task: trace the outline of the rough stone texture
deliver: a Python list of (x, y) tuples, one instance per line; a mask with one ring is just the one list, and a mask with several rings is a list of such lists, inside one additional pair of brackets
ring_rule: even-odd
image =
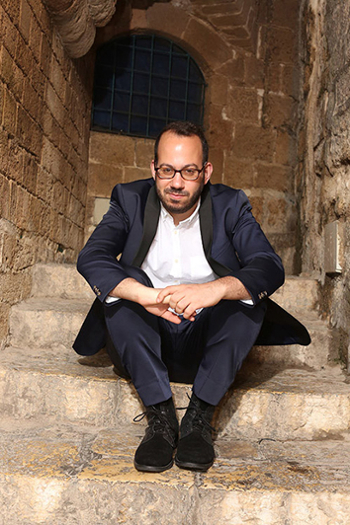
[(30, 269), (36, 261), (73, 261), (83, 241), (86, 192), (91, 78), (84, 74), (84, 68), (89, 63), (87, 59), (73, 62), (65, 54), (58, 38), (54, 32), (46, 9), (40, 0), (22, 0), (18, 2), (2, 2), (0, 6), (0, 265), (1, 279), (0, 310), (0, 349), (5, 344), (8, 328), (8, 311), (10, 306), (29, 295), (30, 281)]
[(75, 58), (81, 57), (87, 53), (91, 47), (95, 38), (96, 26), (102, 26), (109, 22), (115, 11), (115, 0), (80, 0), (76, 1), (72, 0), (43, 0), (53, 20), (64, 47), (70, 57)]
[(0, 466), (0, 503), (4, 522), (16, 525), (55, 525), (127, 523), (152, 525), (156, 523), (179, 524), (227, 524), (258, 523), (280, 525), (291, 523), (298, 525), (347, 525), (350, 508), (349, 503), (350, 480), (347, 466), (350, 456), (349, 442), (333, 440), (309, 443), (301, 441), (267, 441), (219, 440), (215, 443), (217, 458), (210, 472), (202, 474), (181, 470), (175, 467), (161, 474), (138, 473), (133, 466), (133, 452), (139, 441), (141, 435), (135, 427), (125, 426), (123, 432), (113, 429), (94, 431), (83, 430), (78, 427), (59, 426), (46, 430), (34, 428), (1, 432), (0, 447), (6, 459)]
[[(336, 0), (324, 1), (306, 1), (302, 21), (304, 25), (303, 36), (304, 52), (302, 57), (305, 62), (304, 79), (304, 92), (305, 102), (304, 111), (300, 114), (299, 155), (301, 160), (299, 174), (297, 182), (302, 193), (300, 202), (301, 220), (302, 271), (313, 274), (319, 278), (322, 284), (322, 309), (330, 317), (334, 332), (338, 334), (338, 349), (344, 360), (348, 359), (350, 344), (350, 286), (350, 230), (349, 226), (350, 208), (349, 175), (349, 126), (350, 122), (349, 99), (349, 67), (348, 60), (350, 47), (349, 30), (350, 3)], [(340, 254), (342, 271), (341, 275), (325, 275), (324, 262), (324, 227), (329, 223), (336, 220), (340, 222)]]
[[(80, 358), (66, 345), (73, 336), (74, 310), (81, 311), (90, 305), (92, 294), (72, 265), (37, 264), (33, 270), (32, 299), (12, 308), (15, 322), (12, 342), (23, 343), (21, 348), (11, 346), (1, 352), (0, 375), (0, 507), (3, 521), (16, 525), (104, 524), (124, 522), (134, 524), (177, 523), (264, 523), (280, 525), (295, 524), (346, 525), (348, 521), (350, 484), (348, 464), (350, 455), (350, 394), (348, 382), (339, 367), (324, 366), (324, 370), (313, 371), (276, 365), (265, 356), (269, 366), (244, 365), (235, 383), (218, 407), (213, 422), (217, 429), (215, 444), (216, 459), (212, 468), (204, 474), (174, 468), (161, 474), (140, 473), (133, 467), (133, 454), (144, 432), (145, 421), (133, 425), (132, 418), (144, 410), (133, 386), (115, 375), (105, 353), (92, 358)], [(315, 280), (295, 277), (286, 280), (286, 285), (273, 297), (287, 308), (300, 307), (307, 326), (318, 302), (318, 287)], [(187, 407), (191, 385), (172, 384), (176, 407)], [(32, 317), (27, 326), (21, 313), (28, 311), (29, 304)], [(325, 354), (323, 341), (318, 341), (317, 354)], [(64, 303), (71, 314), (63, 320)], [(294, 354), (297, 348), (285, 347), (286, 353)], [(319, 320), (318, 333), (326, 324)], [(50, 320), (40, 319), (41, 315), (50, 316)], [(39, 348), (45, 341), (50, 347)], [(31, 330), (38, 330), (32, 339)]]

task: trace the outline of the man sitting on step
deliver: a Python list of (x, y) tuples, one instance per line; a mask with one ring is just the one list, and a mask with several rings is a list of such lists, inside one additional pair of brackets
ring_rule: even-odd
[[(202, 130), (188, 121), (169, 124), (157, 137), (151, 169), (152, 178), (118, 185), (113, 189), (109, 209), (78, 257), (78, 270), (87, 280), (97, 297), (75, 341), (74, 348), (79, 354), (92, 355), (106, 344), (108, 334), (113, 344), (108, 346), (111, 359), (126, 377), (130, 377), (146, 409), (148, 424), (144, 437), (135, 454), (135, 466), (139, 471), (160, 472), (172, 467), (174, 450), (176, 465), (181, 468), (205, 471), (212, 465), (214, 458), (211, 421), (215, 407), (230, 387), (243, 361), (254, 344), (308, 344), (310, 340), (306, 329), (295, 319), (268, 298), (284, 282), (284, 270), (281, 262), (252, 215), (249, 200), (243, 192), (223, 185), (209, 183), (213, 168), (208, 159), (208, 145)], [(193, 393), (179, 429), (169, 381), (193, 384)]]

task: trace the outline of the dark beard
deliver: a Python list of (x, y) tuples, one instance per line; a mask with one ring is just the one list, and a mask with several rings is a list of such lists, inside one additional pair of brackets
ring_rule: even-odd
[[(163, 197), (157, 185), (156, 184), (156, 189), (158, 197), (161, 202), (166, 210), (171, 214), (183, 214), (190, 210), (196, 204), (199, 199), (204, 187), (204, 183), (203, 180), (195, 193), (194, 193), (189, 201), (181, 206), (179, 204), (174, 203), (174, 205), (168, 203), (164, 201)], [(179, 191), (175, 189), (170, 188), (164, 193), (176, 193), (187, 196), (189, 192), (183, 191)]]

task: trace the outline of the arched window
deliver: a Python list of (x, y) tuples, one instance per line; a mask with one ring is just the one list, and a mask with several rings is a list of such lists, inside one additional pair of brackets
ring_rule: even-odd
[(202, 73), (195, 61), (186, 51), (168, 39), (152, 35), (134, 35), (112, 40), (98, 49), (96, 59), (92, 119), (92, 129), (145, 137), (155, 137), (167, 123), (177, 120), (189, 120), (201, 125), (203, 120), (205, 81)]

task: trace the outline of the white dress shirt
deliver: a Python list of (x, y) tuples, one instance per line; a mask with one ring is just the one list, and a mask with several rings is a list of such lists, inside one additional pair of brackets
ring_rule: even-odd
[[(141, 266), (153, 284), (154, 288), (163, 288), (169, 285), (203, 283), (212, 281), (218, 278), (210, 266), (205, 256), (201, 237), (199, 215), (200, 201), (191, 216), (175, 225), (173, 218), (166, 210), (162, 204), (157, 230), (148, 252)], [(106, 302), (111, 303), (120, 299), (108, 295)], [(252, 300), (243, 300), (248, 304), (253, 304)]]

